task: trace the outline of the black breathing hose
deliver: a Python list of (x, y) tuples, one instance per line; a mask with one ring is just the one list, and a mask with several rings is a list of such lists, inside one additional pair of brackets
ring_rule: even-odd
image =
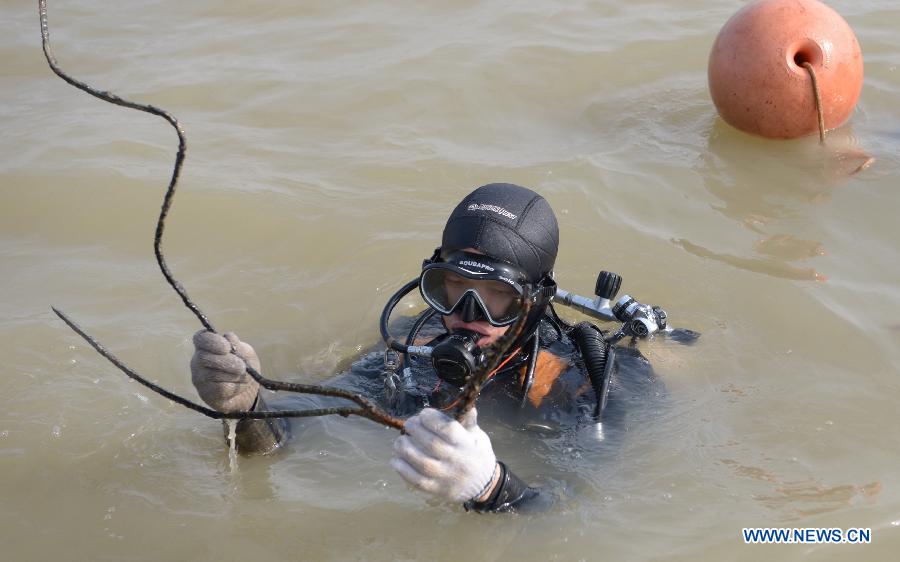
[[(415, 345), (415, 340), (424, 325), (433, 318), (436, 313), (434, 309), (429, 308), (422, 312), (415, 322), (407, 337), (405, 345), (408, 347)], [(404, 364), (409, 365), (410, 359), (408, 353), (404, 353)]]
[(577, 324), (569, 334), (576, 344), (580, 352), (597, 398), (597, 404), (594, 417), (600, 418), (606, 406), (612, 369), (614, 362), (614, 348), (605, 341), (600, 331), (592, 324), (586, 321)]
[(382, 337), (388, 347), (400, 353), (406, 353), (408, 346), (396, 340), (389, 334), (388, 325), (390, 317), (394, 309), (400, 300), (419, 285), (419, 278), (416, 278), (399, 289), (387, 302), (382, 312), (380, 320), (380, 329)]
[(539, 330), (534, 333), (532, 350), (525, 376), (523, 382), (523, 395), (520, 403), (520, 407), (524, 407), (527, 401), (529, 393), (533, 385), (534, 379), (534, 374), (538, 356), (540, 351)]

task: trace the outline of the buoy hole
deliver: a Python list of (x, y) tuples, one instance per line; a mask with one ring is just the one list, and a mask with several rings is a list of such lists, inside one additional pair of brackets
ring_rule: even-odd
[(818, 44), (811, 40), (807, 39), (796, 43), (789, 52), (793, 52), (793, 56), (789, 58), (800, 72), (804, 72), (803, 67), (804, 63), (809, 63), (816, 67), (822, 66), (823, 58), (822, 51)]

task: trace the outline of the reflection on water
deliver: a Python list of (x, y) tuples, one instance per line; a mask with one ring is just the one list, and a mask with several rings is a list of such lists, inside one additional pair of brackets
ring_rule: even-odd
[(778, 257), (756, 258), (746, 258), (731, 254), (717, 253), (683, 239), (675, 239), (673, 242), (692, 254), (699, 257), (722, 262), (745, 270), (787, 279), (824, 281), (828, 280), (825, 276), (812, 268), (803, 268), (795, 266), (790, 262)]
[(787, 234), (773, 235), (759, 240), (754, 246), (754, 250), (761, 254), (770, 256), (787, 260), (802, 260), (817, 256), (825, 255), (825, 251), (821, 244), (815, 241), (798, 239), (791, 235)]
[[(743, 227), (763, 236), (753, 244), (752, 251), (762, 257), (752, 258), (715, 251), (684, 239), (673, 241), (689, 252), (702, 258), (715, 260), (746, 270), (788, 279), (826, 281), (827, 277), (812, 267), (805, 267), (797, 264), (827, 253), (821, 241), (803, 239), (793, 233), (784, 231), (801, 220), (804, 215), (814, 212), (812, 207), (829, 201), (832, 192), (846, 182), (848, 177), (868, 168), (875, 160), (856, 146), (858, 141), (849, 131), (849, 127), (830, 133), (824, 146), (813, 137), (790, 141), (774, 141), (756, 138), (733, 129), (720, 120), (716, 120), (708, 139), (708, 151), (704, 153), (695, 169), (702, 175), (707, 190), (721, 202), (712, 207)], [(733, 178), (746, 178), (737, 183)]]
[(719, 463), (731, 469), (736, 476), (764, 482), (771, 488), (768, 492), (754, 494), (756, 501), (773, 510), (777, 517), (785, 521), (795, 521), (804, 517), (826, 513), (861, 504), (875, 505), (882, 488), (881, 482), (871, 482), (864, 484), (846, 484), (827, 486), (814, 477), (803, 480), (785, 480), (766, 468), (745, 465), (733, 459), (720, 459)]

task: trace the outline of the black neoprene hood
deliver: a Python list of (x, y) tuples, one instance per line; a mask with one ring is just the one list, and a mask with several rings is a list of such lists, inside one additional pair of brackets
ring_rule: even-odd
[(443, 231), (441, 250), (442, 254), (473, 247), (494, 259), (507, 262), (521, 268), (531, 282), (536, 282), (552, 271), (558, 251), (559, 234), (557, 221), (554, 212), (545, 199), (533, 191), (518, 185), (506, 183), (493, 183), (478, 188), (464, 198), (451, 214)]

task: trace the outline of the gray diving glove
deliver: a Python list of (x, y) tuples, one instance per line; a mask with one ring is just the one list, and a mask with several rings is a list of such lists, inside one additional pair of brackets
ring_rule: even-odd
[[(260, 362), (254, 349), (248, 344), (240, 341), (236, 334), (229, 332), (221, 335), (201, 329), (193, 337), (195, 352), (190, 363), (193, 384), (202, 400), (213, 409), (226, 413), (251, 410), (256, 402), (260, 386), (250, 375), (242, 358), (259, 373)], [(230, 352), (233, 345), (240, 358)]]

